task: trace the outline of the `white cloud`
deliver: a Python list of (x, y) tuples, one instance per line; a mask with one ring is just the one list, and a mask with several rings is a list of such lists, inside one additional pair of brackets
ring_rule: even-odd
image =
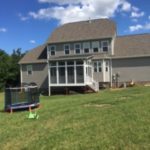
[(132, 12), (131, 15), (132, 18), (136, 18), (143, 17), (145, 14), (143, 11), (141, 12)]
[(146, 23), (143, 25), (139, 24), (132, 26), (129, 27), (130, 32), (133, 32), (141, 30), (150, 30), (150, 23)]
[(29, 17), (27, 16), (23, 16), (20, 12), (18, 15), (21, 21), (25, 21), (29, 19)]
[(50, 5), (50, 7), (41, 9), (37, 12), (29, 12), (29, 16), (34, 18), (35, 19), (57, 19), (62, 24), (69, 22), (79, 21), (82, 20), (86, 20), (90, 18), (92, 19), (101, 18), (108, 18), (114, 16), (117, 11), (119, 10), (122, 12), (127, 12), (131, 10), (131, 4), (126, 0), (37, 0), (41, 3), (53, 3), (57, 5)]
[(0, 32), (7, 32), (7, 29), (5, 28), (0, 28)]
[(148, 16), (148, 19), (150, 19), (150, 16)]
[(138, 12), (139, 10), (140, 9), (134, 6), (132, 6), (132, 10), (135, 12)]
[(130, 26), (129, 29), (131, 32), (137, 31), (143, 28), (143, 26), (139, 24), (138, 24), (134, 26)]
[(34, 44), (37, 42), (34, 40), (30, 40), (29, 43)]
[(123, 1), (122, 4), (122, 10), (125, 11), (130, 11), (131, 9), (131, 4), (129, 2), (125, 1)]

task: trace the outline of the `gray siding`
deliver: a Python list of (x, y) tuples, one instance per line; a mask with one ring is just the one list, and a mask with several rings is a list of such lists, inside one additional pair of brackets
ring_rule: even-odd
[[(66, 44), (70, 44), (70, 54), (67, 56), (72, 55), (74, 55), (75, 54), (74, 49), (74, 44), (79, 43), (81, 44), (81, 54), (84, 54), (83, 49), (83, 41), (79, 41), (79, 42), (63, 43), (51, 44), (56, 46), (56, 52), (55, 56), (51, 56), (49, 54), (50, 59), (52, 57), (52, 58), (56, 56), (66, 56), (64, 53), (64, 45)], [(100, 39), (102, 40), (98, 40), (86, 41), (84, 42), (90, 42), (90, 53), (88, 54), (93, 54), (92, 49), (92, 42), (95, 41), (99, 41), (99, 42), (103, 41), (108, 40), (109, 44), (109, 50), (108, 54), (112, 54), (111, 49), (112, 51), (112, 45), (111, 41), (113, 40), (109, 39)], [(98, 52), (101, 53), (103, 52)], [(77, 55), (79, 55), (78, 53)]]
[(22, 65), (22, 82), (28, 83), (33, 82), (35, 82), (38, 86), (39, 88), (44, 89), (48, 89), (48, 67), (47, 63), (39, 63), (35, 64), (31, 64), (32, 66), (33, 73), (32, 75), (28, 75), (27, 72), (27, 65), (28, 65), (30, 64), (26, 64)]
[(94, 72), (94, 73), (93, 77), (95, 81), (99, 82), (103, 82), (103, 73), (101, 72)]
[(134, 80), (135, 81), (150, 81), (150, 58), (146, 57), (148, 58), (139, 58), (125, 59), (121, 59), (113, 60), (112, 62), (112, 66), (113, 74), (118, 73), (120, 74), (119, 81), (121, 82)]

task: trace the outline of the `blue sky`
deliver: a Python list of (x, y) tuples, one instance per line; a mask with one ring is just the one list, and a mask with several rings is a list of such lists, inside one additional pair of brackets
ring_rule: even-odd
[(5, 50), (8, 54), (12, 53), (12, 50), (18, 48), (22, 48), (23, 53), (24, 52), (44, 43), (50, 35), (53, 30), (57, 27), (65, 23), (83, 20), (101, 18), (110, 18), (114, 20), (117, 24), (117, 29), (118, 35), (135, 34), (146, 33), (150, 33), (150, 0), (1, 0), (0, 5), (0, 49)]

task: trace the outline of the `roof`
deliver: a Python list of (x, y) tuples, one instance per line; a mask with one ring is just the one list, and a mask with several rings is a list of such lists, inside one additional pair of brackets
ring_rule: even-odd
[(88, 40), (104, 38), (108, 38), (113, 37), (116, 33), (116, 25), (112, 20), (108, 19), (96, 19), (94, 20), (90, 20), (86, 21), (76, 22), (65, 24), (61, 26), (54, 31), (49, 38), (48, 37), (47, 43), (51, 44), (53, 43), (57, 43), (70, 42), (77, 41)]
[(52, 56), (49, 60), (51, 61), (62, 60), (80, 60), (78, 59), (82, 60), (80, 59), (84, 60), (89, 59), (93, 57), (93, 55), (89, 54), (84, 54), (80, 55), (71, 55), (63, 56), (53, 57), (52, 59)]
[(114, 52), (114, 57), (135, 57), (150, 56), (150, 34), (138, 34), (140, 35), (136, 35), (120, 36), (116, 37), (115, 41)]
[(46, 45), (43, 45), (39, 46), (26, 53), (24, 57), (19, 61), (19, 64), (23, 64), (34, 63), (43, 63), (47, 61), (47, 54)]

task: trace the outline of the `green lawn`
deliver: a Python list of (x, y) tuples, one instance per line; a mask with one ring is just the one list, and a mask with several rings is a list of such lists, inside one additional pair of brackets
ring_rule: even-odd
[[(150, 149), (150, 87), (137, 87), (126, 89), (113, 91), (105, 90), (98, 93), (92, 94), (75, 95), (63, 96), (57, 96), (45, 97), (41, 96), (41, 108), (37, 111), (40, 116), (38, 120), (30, 120), (26, 118), (28, 111), (20, 112), (16, 112), (12, 114), (0, 112), (0, 150), (43, 150), (100, 150), (109, 150), (113, 149), (118, 150), (137, 150)], [(4, 109), (3, 108), (3, 95), (1, 92), (0, 97), (0, 110)]]

